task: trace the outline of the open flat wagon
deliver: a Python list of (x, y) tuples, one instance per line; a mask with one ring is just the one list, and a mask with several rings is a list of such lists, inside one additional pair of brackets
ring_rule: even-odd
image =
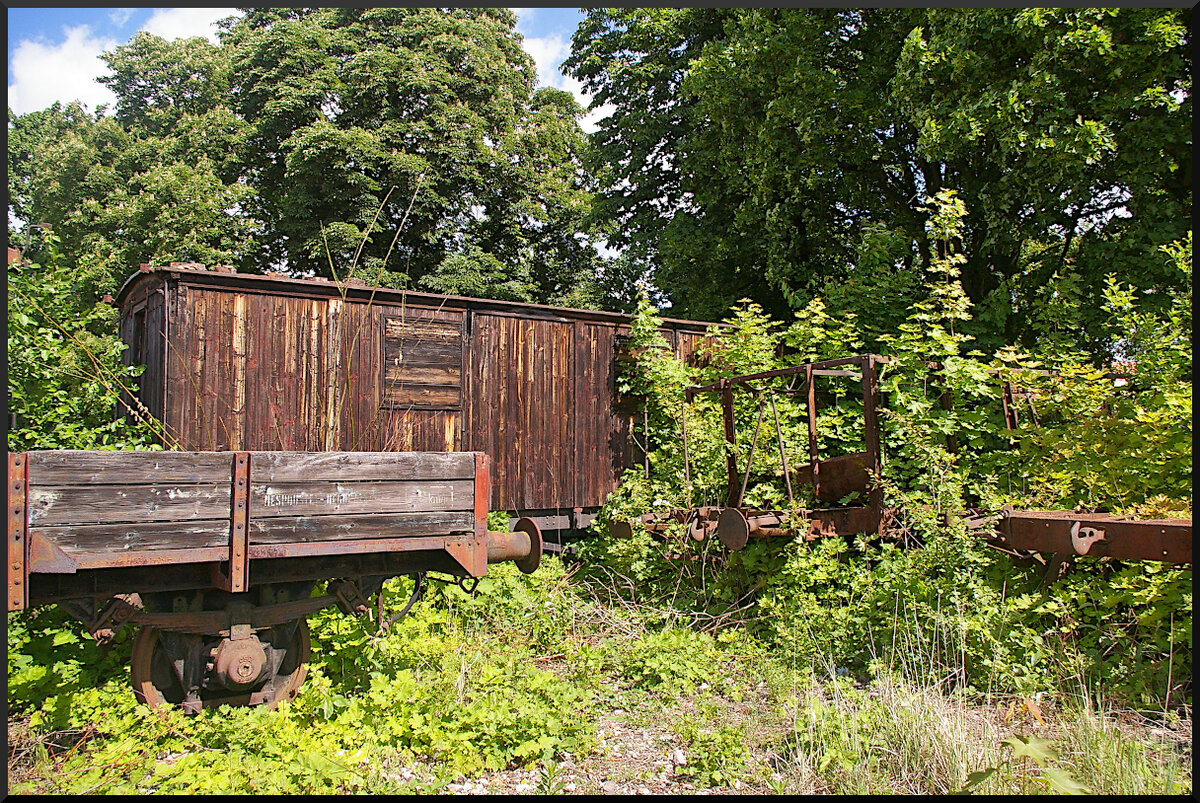
[[(193, 712), (217, 704), (273, 704), (298, 692), (310, 649), (306, 615), (335, 604), (348, 614), (366, 614), (386, 579), (412, 574), (415, 598), (428, 570), (452, 575), (466, 586), (486, 574), (488, 564), (512, 559), (526, 573), (536, 569), (543, 549), (537, 524), (523, 518), (512, 532), (488, 532), (489, 460), (483, 453), (193, 452), (47, 451), (9, 454), (8, 611), (55, 602), (82, 621), (100, 641), (125, 624), (140, 625), (130, 661), (135, 694), (149, 705), (176, 705)], [(312, 596), (318, 583), (330, 581), (324, 596)]]

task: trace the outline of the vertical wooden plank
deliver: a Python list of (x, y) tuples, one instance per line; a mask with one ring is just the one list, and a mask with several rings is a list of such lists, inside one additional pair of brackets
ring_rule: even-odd
[(165, 290), (160, 281), (159, 286), (150, 292), (146, 302), (143, 337), (141, 348), (141, 362), (145, 366), (145, 370), (139, 380), (141, 402), (143, 410), (142, 415), (148, 415), (160, 421), (163, 415), (163, 346), (165, 318), (164, 311)]
[(321, 440), (324, 451), (333, 451), (338, 437), (338, 432), (341, 421), (341, 408), (344, 400), (339, 392), (341, 342), (343, 337), (342, 327), (341, 300), (330, 298), (325, 303), (325, 345), (324, 354), (326, 363), (323, 375), (323, 386), (325, 417)]
[(310, 451), (320, 451), (322, 442), (322, 428), (324, 419), (320, 389), (322, 373), (321, 346), (321, 326), (323, 302), (314, 298), (305, 305), (307, 313), (306, 377), (304, 398), (301, 399), (301, 409), (306, 411), (306, 449)]
[(215, 360), (210, 359), (208, 370), (212, 392), (212, 413), (210, 417), (214, 436), (213, 450), (229, 451), (233, 440), (233, 425), (235, 358), (233, 347), (235, 313), (235, 302), (241, 294), (218, 291), (214, 295), (217, 325), (214, 332), (216, 345)]
[(191, 379), (186, 375), (187, 355), (191, 350), (189, 297), (185, 286), (173, 281), (168, 286), (168, 293), (164, 319), (164, 361), (163, 378), (164, 386), (163, 421), (180, 446), (185, 442), (187, 423), (181, 408), (182, 399), (187, 393)]
[(188, 374), (191, 381), (187, 406), (191, 414), (188, 418), (192, 425), (191, 430), (192, 434), (184, 448), (192, 450), (203, 449), (211, 444), (211, 439), (208, 434), (208, 421), (205, 409), (205, 367), (210, 349), (208, 341), (209, 332), (207, 311), (208, 295), (193, 288), (191, 292), (193, 325), (192, 332), (193, 347), (191, 353), (192, 362)]
[(8, 611), (23, 610), (28, 607), (27, 546), (27, 455), (23, 453), (9, 453), (8, 465)]
[(245, 448), (244, 437), (246, 426), (247, 316), (247, 298), (245, 293), (237, 293), (232, 300), (232, 320), (231, 349), (233, 392), (230, 414), (230, 426), (229, 449), (234, 450)]
[[(585, 349), (586, 339), (585, 323), (577, 320), (572, 326), (572, 331), (574, 358), (572, 367), (571, 432), (572, 447), (570, 460), (573, 483), (572, 508), (589, 505), (587, 501), (588, 479), (584, 473), (593, 469), (590, 463), (595, 462), (585, 457), (588, 453), (584, 440), (589, 432), (593, 430), (586, 408), (587, 387), (584, 383), (584, 374), (590, 366)], [(596, 381), (600, 378), (592, 374), (593, 392), (599, 392)]]
[(497, 349), (493, 352), (495, 385), (494, 436), (490, 442), (493, 448), (493, 483), (498, 509), (511, 509), (517, 506), (516, 500), (510, 497), (511, 478), (514, 461), (512, 451), (508, 448), (511, 442), (507, 426), (511, 418), (508, 397), (508, 382), (509, 374), (502, 362), (511, 367), (517, 357), (514, 347), (510, 340), (510, 327), (506, 318), (493, 316), (492, 321), (495, 331), (494, 337)]
[(461, 383), (462, 413), (458, 420), (457, 438), (455, 450), (467, 450), (471, 448), (467, 443), (470, 426), (469, 416), (472, 410), (471, 397), (471, 390), (473, 382), (473, 372), (469, 370), (471, 357), (470, 350), (470, 340), (473, 321), (473, 311), (467, 308), (462, 315), (462, 355), (460, 363), (463, 369)]

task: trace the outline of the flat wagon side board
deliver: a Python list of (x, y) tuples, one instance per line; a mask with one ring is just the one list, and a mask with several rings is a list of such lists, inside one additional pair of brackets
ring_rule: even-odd
[(487, 457), (476, 453), (373, 452), (162, 452), (48, 451), (9, 455), (9, 611), (27, 607), (29, 574), (72, 574), (83, 570), (211, 563), (215, 587), (237, 592), (248, 589), (253, 559), (437, 550), (448, 553), (467, 575), (479, 576), (487, 572), (487, 504), (477, 504), (477, 493), (487, 493)]
[(475, 454), (469, 453), (383, 452), (373, 453), (320, 453), (304, 454), (251, 452), (252, 478), (250, 489), (250, 545), (295, 542), (305, 543), (343, 539), (389, 538), (475, 532)]

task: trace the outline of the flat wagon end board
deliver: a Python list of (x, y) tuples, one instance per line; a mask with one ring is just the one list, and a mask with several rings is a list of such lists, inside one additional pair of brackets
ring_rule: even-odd
[(446, 553), (464, 575), (478, 577), (487, 572), (487, 457), (469, 452), (165, 452), (48, 451), (9, 455), (9, 611), (28, 606), (29, 575), (206, 563), (214, 564), (214, 586), (232, 592), (245, 591), (251, 582), (254, 562), (285, 558), (428, 551)]

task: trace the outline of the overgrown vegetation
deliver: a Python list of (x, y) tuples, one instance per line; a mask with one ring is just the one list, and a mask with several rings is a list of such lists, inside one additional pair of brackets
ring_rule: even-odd
[[(105, 654), (51, 609), (9, 617), (10, 791), (62, 793), (439, 793), (481, 777), (517, 791), (600, 792), (604, 778), (619, 780), (620, 789), (729, 787), (760, 791), (948, 793), (968, 784), (970, 773), (998, 767), (975, 791), (1022, 792), (1044, 789), (1042, 768), (1006, 759), (1004, 739), (1036, 732), (1058, 751), (1051, 768), (1096, 792), (1178, 793), (1191, 789), (1190, 759), (1179, 749), (1190, 722), (1160, 723), (1156, 739), (1127, 717), (1088, 709), (1088, 696), (1071, 691), (1044, 698), (999, 695), (1000, 708), (968, 706), (963, 696), (903, 680), (904, 666), (869, 679), (754, 638), (741, 628), (724, 628), (714, 637), (662, 621), (671, 617), (669, 605), (606, 604), (603, 587), (570, 575), (553, 559), (529, 577), (504, 564), (493, 567), (473, 598), (451, 584), (438, 585), (391, 634), (379, 635), (370, 624), (329, 612), (310, 617), (315, 654), (303, 692), (277, 709), (215, 709), (196, 716), (139, 707), (129, 690), (126, 667), (131, 639), (123, 637)], [(645, 746), (654, 760), (642, 760), (618, 735)], [(905, 655), (913, 664), (932, 659), (913, 650)], [(388, 588), (391, 604), (403, 601), (400, 588)]]
[[(524, 300), (637, 306), (619, 392), (646, 410), (633, 432), (647, 459), (613, 493), (571, 571), (551, 558), (531, 577), (497, 564), (472, 596), (441, 583), (390, 634), (328, 610), (311, 618), (314, 659), (300, 697), (275, 709), (217, 709), (192, 717), (140, 707), (128, 688), (129, 633), (102, 649), (53, 608), (8, 615), (9, 791), (63, 793), (395, 793), (452, 791), (467, 779), (511, 777), (517, 791), (585, 792), (724, 787), (781, 793), (1191, 793), (1192, 569), (1161, 563), (1082, 558), (1053, 584), (1041, 562), (998, 554), (964, 529), (958, 511), (1064, 508), (1157, 517), (1191, 515), (1190, 71), (1187, 10), (592, 10), (575, 38), (574, 72), (617, 110), (587, 146), (571, 98), (534, 86), (508, 11), (419, 9), (258, 9), (227, 25), (221, 45), (141, 36), (109, 55), (116, 116), (58, 107), (9, 119), (10, 211), (34, 261), (9, 266), (9, 448), (148, 448), (152, 431), (119, 401), (140, 370), (122, 365), (113, 312), (97, 298), (139, 261), (194, 260), (325, 273), (335, 262), (385, 284)], [(727, 448), (716, 397), (683, 398), (686, 385), (869, 351), (883, 354), (885, 465), (877, 481), (890, 514), (885, 538), (757, 539), (735, 554), (671, 527), (664, 536), (610, 537), (612, 520), (725, 501)], [(809, 461), (806, 403), (780, 380), (737, 395), (735, 459), (749, 479), (744, 505), (788, 511), (793, 525), (817, 502), (808, 484), (787, 490), (774, 440), (775, 418), (792, 469)], [(862, 397), (853, 377), (821, 378), (816, 447), (824, 458), (863, 450)], [(698, 368), (678, 360), (660, 335), (654, 301), (630, 290), (645, 275), (681, 314), (724, 316), (735, 326), (703, 347)], [(604, 234), (629, 249), (616, 261), (599, 260), (587, 239)], [(1003, 381), (1013, 382), (1019, 425), (1008, 428), (999, 403)]]
[(87, 291), (77, 271), (60, 256), (56, 234), (39, 230), (38, 249), (45, 257), (44, 265), (21, 260), (8, 265), (8, 410), (16, 422), (7, 429), (7, 446), (12, 452), (39, 449), (125, 449), (158, 448), (151, 439), (158, 423), (141, 409), (128, 391), (136, 388), (143, 366), (126, 365), (121, 358), (126, 346), (116, 334), (116, 310)]
[[(907, 664), (918, 683), (944, 682), (987, 693), (1050, 693), (1075, 679), (1151, 710), (1191, 701), (1191, 569), (1168, 564), (1081, 559), (1063, 583), (1047, 583), (1043, 564), (1001, 556), (966, 531), (957, 513), (973, 508), (1075, 509), (1159, 516), (1191, 515), (1190, 312), (1131, 317), (1131, 287), (1109, 286), (1110, 348), (1124, 355), (1133, 372), (1120, 387), (1080, 353), (1024, 354), (1010, 348), (985, 357), (961, 331), (972, 307), (958, 281), (964, 206), (953, 193), (943, 192), (928, 206), (930, 238), (938, 249), (920, 298), (896, 333), (881, 338), (887, 358), (882, 378), (886, 461), (880, 483), (893, 518), (887, 539), (871, 541), (753, 539), (745, 550), (716, 561), (712, 543), (695, 544), (679, 529), (660, 544), (645, 536), (626, 542), (599, 539), (584, 546), (586, 561), (625, 575), (640, 600), (668, 598), (700, 619), (746, 607), (745, 625), (754, 635), (807, 661), (826, 660), (859, 673), (894, 667), (913, 651), (936, 658), (925, 664)], [(857, 346), (852, 322), (830, 323), (820, 302), (814, 302), (786, 329), (747, 303), (729, 320), (739, 327), (708, 348), (705, 368), (689, 369), (671, 355), (645, 302), (632, 331), (631, 378), (622, 386), (649, 405), (648, 430), (637, 435), (649, 448), (650, 476), (633, 469), (605, 508), (606, 520), (722, 501), (726, 492), (723, 430), (715, 393), (682, 405), (682, 385), (775, 368), (814, 356), (839, 357)], [(774, 403), (791, 467), (808, 463), (806, 409), (780, 382), (737, 398), (738, 466), (744, 468), (762, 408), (767, 416), (749, 474), (746, 506), (787, 509), (780, 456), (767, 442)], [(822, 458), (862, 450), (862, 404), (856, 382), (845, 381), (818, 408), (818, 445)], [(1008, 429), (1000, 412), (1001, 381), (1007, 378), (1030, 392), (1038, 420), (1024, 410), (1017, 429)], [(1190, 282), (1190, 238), (1167, 249)], [(816, 507), (810, 486), (789, 508)], [(686, 426), (691, 466), (677, 447)]]

